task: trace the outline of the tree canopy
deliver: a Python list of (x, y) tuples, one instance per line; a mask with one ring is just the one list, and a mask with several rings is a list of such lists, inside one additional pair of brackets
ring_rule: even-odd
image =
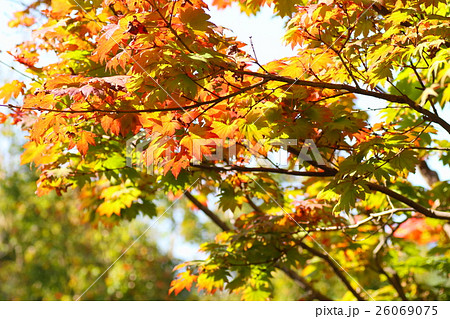
[[(210, 293), (223, 289), (240, 294), (244, 300), (264, 300), (273, 297), (273, 275), (283, 271), (304, 293), (302, 299), (408, 300), (449, 299), (449, 257), (450, 183), (429, 166), (431, 159), (444, 172), (450, 169), (450, 123), (448, 119), (450, 94), (450, 6), (447, 0), (214, 0), (212, 4), (222, 9), (237, 2), (244, 13), (255, 14), (265, 5), (287, 21), (283, 41), (298, 54), (261, 65), (252, 44), (240, 42), (224, 27), (211, 22), (206, 3), (201, 0), (33, 0), (9, 25), (32, 30), (32, 40), (20, 43), (9, 53), (26, 68), (29, 79), (17, 78), (0, 88), (0, 97), (9, 111), (0, 117), (22, 127), (28, 134), (21, 161), (38, 169), (37, 195), (46, 196), (52, 189), (59, 195), (71, 188), (79, 189), (82, 207), (94, 222), (112, 223), (142, 214), (152, 216), (161, 215), (155, 204), (160, 199), (168, 199), (167, 210), (179, 202), (189, 211), (201, 211), (217, 225), (216, 240), (200, 245), (209, 258), (180, 264), (169, 292), (176, 294), (193, 286)], [(418, 170), (429, 184), (422, 187), (410, 177)], [(49, 51), (58, 58), (50, 63), (40, 62)]]

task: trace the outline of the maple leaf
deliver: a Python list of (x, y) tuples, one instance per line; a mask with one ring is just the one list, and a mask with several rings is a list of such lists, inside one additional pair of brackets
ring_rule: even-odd
[(175, 178), (176, 179), (178, 178), (178, 174), (179, 176), (181, 170), (186, 168), (190, 166), (190, 161), (188, 157), (184, 155), (179, 158), (177, 158), (171, 166), (171, 171)]
[(78, 87), (84, 82), (86, 78), (82, 77), (84, 76), (76, 75), (59, 74), (53, 78), (48, 79), (45, 84), (46, 89), (51, 90), (64, 86), (71, 87)]
[(19, 27), (17, 26), (22, 25), (28, 27), (32, 26), (35, 22), (36, 21), (34, 18), (34, 17), (28, 15), (23, 11), (19, 12), (15, 12), (14, 15), (15, 19), (9, 21), (7, 25), (11, 28)]
[(208, 21), (210, 17), (204, 10), (191, 7), (187, 7), (184, 11), (181, 12), (180, 16), (180, 20), (187, 25), (197, 30), (203, 30), (201, 31), (207, 30), (208, 26), (212, 25)]
[(210, 276), (206, 273), (202, 273), (198, 276), (197, 281), (197, 285), (198, 289), (202, 290), (206, 290), (209, 293), (213, 293), (217, 290), (223, 289), (222, 288), (227, 280), (227, 276), (226, 271), (222, 270), (215, 270), (212, 276)]
[(38, 144), (32, 141), (30, 141), (24, 145), (24, 151), (21, 156), (21, 160), (20, 164), (22, 165), (27, 164), (32, 162), (36, 164), (37, 166), (42, 165), (53, 163), (58, 159), (59, 155), (53, 151), (57, 148), (54, 145)]
[[(43, 92), (39, 92), (38, 94), (32, 95), (27, 95), (24, 100), (24, 104), (26, 107), (44, 109), (53, 109), (56, 104), (56, 101), (54, 96), (50, 94), (46, 94)], [(59, 94), (55, 94), (56, 97)]]
[(33, 38), (37, 38), (46, 36), (47, 37), (58, 36), (58, 28), (67, 26), (67, 23), (68, 19), (61, 19), (58, 21), (52, 20), (40, 28), (36, 30), (35, 29), (32, 33)]
[(225, 123), (219, 122), (217, 121), (212, 124), (213, 131), (220, 139), (233, 138), (234, 134), (238, 128), (237, 124), (235, 122), (231, 123)]
[(34, 141), (38, 141), (42, 140), (46, 132), (52, 128), (56, 121), (55, 117), (51, 115), (46, 115), (48, 116), (43, 116), (40, 120), (35, 122), (32, 128), (30, 136), (30, 139)]
[(118, 23), (120, 24), (112, 24), (108, 25), (104, 28), (104, 32), (98, 41), (98, 46), (96, 50), (92, 53), (92, 59), (101, 63), (108, 59), (109, 54), (115, 54), (119, 48), (119, 47), (127, 37), (130, 37), (126, 31), (126, 25)]
[(106, 63), (106, 69), (109, 70), (114, 69), (116, 72), (119, 65), (125, 71), (126, 67), (127, 64), (130, 59), (130, 53), (125, 49), (117, 54)]
[(104, 83), (108, 84), (110, 88), (116, 91), (122, 90), (123, 92), (126, 88), (126, 85), (133, 77), (129, 75), (115, 75), (117, 76), (103, 77), (96, 77), (89, 79), (89, 83), (94, 83), (99, 82), (100, 84)]
[(130, 21), (128, 24), (128, 29), (125, 31), (127, 32), (134, 35), (141, 34), (148, 34), (148, 32), (145, 26), (140, 22), (138, 20), (136, 16), (133, 16), (133, 21)]
[(101, 117), (101, 125), (105, 132), (106, 134), (111, 128), (112, 133), (116, 135), (118, 135), (120, 131), (120, 122), (116, 121), (117, 120), (113, 117), (108, 115), (105, 115)]
[[(52, 89), (48, 90), (56, 96), (60, 96), (69, 95), (72, 99), (79, 95), (86, 97), (93, 95), (104, 99), (107, 95), (105, 91), (109, 89), (116, 91), (126, 91), (126, 84), (132, 76), (121, 76), (101, 77), (85, 78), (77, 76), (69, 76), (65, 75), (60, 79), (48, 81), (47, 86)], [(60, 88), (60, 86), (65, 86), (64, 88)]]
[(232, 1), (230, 0), (213, 0), (212, 4), (218, 8), (219, 9), (224, 9), (230, 6), (231, 6)]
[(82, 155), (86, 155), (87, 151), (88, 151), (89, 145), (95, 145), (95, 142), (94, 137), (97, 137), (94, 133), (86, 131), (81, 131), (79, 135), (79, 138), (76, 144), (77, 148)]
[(13, 56), (16, 61), (28, 67), (33, 70), (33, 69), (35, 65), (38, 61), (39, 59), (37, 54), (35, 53), (28, 52), (24, 51), (20, 54), (14, 54), (9, 51), (7, 51), (9, 54)]
[(12, 97), (16, 98), (20, 95), (18, 94), (24, 94), (25, 84), (17, 80), (13, 80), (12, 82), (6, 84), (0, 88), (0, 100), (3, 100), (3, 102), (8, 102), (11, 98)]
[(188, 270), (185, 271), (180, 273), (179, 273), (176, 278), (171, 283), (171, 287), (169, 290), (169, 294), (174, 293), (177, 295), (184, 289), (190, 291), (192, 286), (196, 281), (198, 276), (194, 274), (193, 274)]
[(0, 112), (0, 124), (6, 123), (5, 122), (7, 119), (7, 115), (4, 114)]
[(191, 136), (194, 138), (200, 138), (204, 139), (217, 138), (218, 136), (217, 134), (213, 132), (211, 127), (208, 127), (200, 125), (192, 125), (190, 129)]

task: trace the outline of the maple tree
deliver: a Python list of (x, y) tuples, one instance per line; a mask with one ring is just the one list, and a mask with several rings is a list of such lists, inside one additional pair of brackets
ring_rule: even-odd
[[(447, 0), (386, 0), (382, 1), (356, 0), (213, 0), (213, 4), (222, 9), (236, 2), (246, 14), (255, 14), (264, 6), (272, 6), (275, 15), (287, 18), (284, 42), (297, 50), (297, 55), (261, 65), (252, 51), (210, 20), (206, 4), (200, 0), (37, 0), (16, 15), (10, 27), (22, 25), (33, 29), (33, 40), (20, 43), (10, 54), (32, 74), (32, 82), (16, 80), (0, 88), (0, 97), (11, 111), (0, 118), (21, 126), (29, 134), (21, 164), (32, 164), (40, 171), (37, 193), (42, 196), (54, 189), (59, 195), (69, 188), (80, 188), (80, 202), (93, 220), (109, 223), (141, 214), (157, 215), (155, 203), (160, 197), (175, 201), (184, 195), (185, 209), (203, 211), (220, 229), (215, 240), (200, 246), (209, 258), (181, 264), (170, 291), (176, 294), (195, 285), (208, 292), (224, 289), (241, 294), (244, 300), (271, 299), (273, 273), (283, 272), (305, 292), (302, 299), (444, 299), (449, 295), (448, 224), (450, 217), (449, 184), (427, 165), (427, 159), (439, 160), (441, 167), (450, 168), (450, 124), (443, 114), (448, 114), (450, 95), (450, 10)], [(130, 142), (137, 133), (148, 139), (142, 153), (132, 155), (152, 171), (128, 164)], [(429, 187), (418, 186), (408, 178), (417, 170), (425, 176)], [(39, 65), (39, 57), (48, 52), (56, 53), (57, 62)], [(288, 153), (284, 168), (273, 159), (282, 149)], [(340, 287), (329, 292), (324, 279)], [(371, 97), (370, 102), (356, 102), (358, 96)], [(22, 95), (21, 105), (7, 102)], [(34, 15), (45, 21), (36, 26)]]

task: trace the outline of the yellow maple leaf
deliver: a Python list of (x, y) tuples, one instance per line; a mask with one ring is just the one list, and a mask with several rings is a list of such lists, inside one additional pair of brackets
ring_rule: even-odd
[(17, 98), (19, 95), (24, 93), (25, 84), (17, 80), (13, 80), (12, 82), (8, 83), (7, 83), (2, 87), (0, 89), (0, 100), (3, 100), (4, 103), (8, 102), (11, 98), (12, 97)]

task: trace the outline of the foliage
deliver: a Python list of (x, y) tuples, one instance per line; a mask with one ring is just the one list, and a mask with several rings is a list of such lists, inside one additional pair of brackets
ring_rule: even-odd
[[(448, 170), (450, 123), (444, 117), (450, 101), (450, 70), (449, 7), (447, 1), (389, 0), (372, 2), (368, 0), (326, 0), (312, 1), (260, 0), (250, 1), (214, 0), (219, 8), (237, 1), (245, 13), (254, 14), (264, 5), (273, 5), (274, 13), (288, 19), (284, 41), (298, 51), (298, 55), (261, 65), (253, 53), (244, 52), (245, 45), (212, 23), (202, 0), (82, 0), (37, 0), (10, 24), (29, 26), (37, 8), (44, 16), (44, 25), (33, 28), (33, 41), (21, 43), (12, 54), (36, 79), (31, 84), (7, 84), (0, 90), (3, 101), (24, 94), (23, 105), (5, 104), (13, 123), (20, 125), (29, 135), (21, 163), (35, 165), (40, 172), (38, 195), (54, 190), (59, 194), (71, 188), (81, 189), (82, 205), (98, 220), (133, 218), (140, 212), (154, 217), (156, 197), (163, 195), (175, 201), (183, 194), (222, 229), (215, 241), (202, 244), (201, 250), (210, 254), (206, 260), (185, 263), (171, 289), (175, 294), (194, 285), (208, 292), (224, 289), (240, 293), (245, 300), (269, 299), (273, 294), (273, 274), (284, 271), (305, 293), (302, 299), (448, 299), (448, 236), (444, 232), (450, 219), (449, 184), (427, 167), (425, 160), (437, 157)], [(149, 139), (141, 158), (152, 175), (126, 163), (128, 142), (139, 132)], [(435, 176), (428, 189), (414, 185), (408, 178), (419, 164), (424, 175)], [(59, 61), (45, 66), (37, 63), (44, 52), (55, 52)], [(283, 147), (289, 153), (286, 168), (272, 161)], [(356, 96), (371, 97), (372, 105), (355, 105)], [(224, 159), (210, 157), (223, 149)], [(195, 145), (200, 138), (203, 142), (198, 153)], [(227, 219), (212, 210), (227, 212)], [(331, 292), (326, 283), (334, 283)]]
[[(147, 226), (143, 221), (122, 222), (114, 228), (108, 228), (101, 225), (95, 228), (83, 221), (83, 215), (78, 211), (76, 198), (72, 192), (60, 198), (54, 195), (40, 198), (34, 196), (35, 176), (24, 170), (11, 174), (1, 173), (0, 193), (2, 198), (0, 205), (0, 278), (1, 283), (0, 300), (71, 300), (78, 298), (114, 261)], [(89, 300), (169, 300), (190, 298), (186, 293), (175, 298), (166, 294), (173, 276), (171, 271), (177, 261), (159, 251), (149, 238), (141, 238), (92, 288), (87, 291), (83, 298)]]

